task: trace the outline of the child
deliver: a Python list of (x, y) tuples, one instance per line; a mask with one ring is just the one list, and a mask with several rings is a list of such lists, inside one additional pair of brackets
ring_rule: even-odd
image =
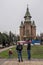
[(12, 58), (12, 53), (13, 55), (12, 49), (9, 49), (9, 58)]

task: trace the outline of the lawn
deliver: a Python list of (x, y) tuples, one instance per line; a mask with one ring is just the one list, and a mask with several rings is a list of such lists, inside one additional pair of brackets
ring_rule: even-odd
[[(31, 58), (39, 58), (43, 59), (43, 45), (39, 45), (41, 46), (31, 46)], [(0, 55), (1, 58), (9, 58), (9, 57), (8, 53), (9, 49), (8, 50), (1, 52)], [(23, 58), (27, 58), (27, 53), (26, 46), (23, 46), (23, 49), (22, 54)], [(17, 55), (16, 46), (12, 48), (13, 53), (12, 58), (17, 58)]]

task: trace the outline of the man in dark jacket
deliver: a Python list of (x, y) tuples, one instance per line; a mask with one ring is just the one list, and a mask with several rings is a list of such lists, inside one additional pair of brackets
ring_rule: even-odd
[(31, 56), (30, 49), (31, 51), (31, 40), (28, 40), (27, 43), (27, 48), (28, 60), (30, 60)]
[(16, 48), (18, 55), (18, 60), (20, 63), (20, 60), (23, 61), (22, 56), (22, 51), (23, 47), (19, 42), (17, 46), (16, 47)]

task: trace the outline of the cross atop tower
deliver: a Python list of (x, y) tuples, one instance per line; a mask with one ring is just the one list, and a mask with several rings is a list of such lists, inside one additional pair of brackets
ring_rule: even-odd
[(28, 9), (28, 5), (27, 3), (27, 7)]

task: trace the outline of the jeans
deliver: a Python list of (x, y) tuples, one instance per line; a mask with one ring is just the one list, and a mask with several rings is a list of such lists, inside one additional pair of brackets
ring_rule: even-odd
[(31, 57), (31, 55), (30, 50), (27, 50), (28, 58), (29, 61)]
[(12, 54), (9, 54), (9, 58), (12, 58)]
[(17, 51), (18, 53), (18, 60), (21, 60), (22, 62), (22, 51)]

